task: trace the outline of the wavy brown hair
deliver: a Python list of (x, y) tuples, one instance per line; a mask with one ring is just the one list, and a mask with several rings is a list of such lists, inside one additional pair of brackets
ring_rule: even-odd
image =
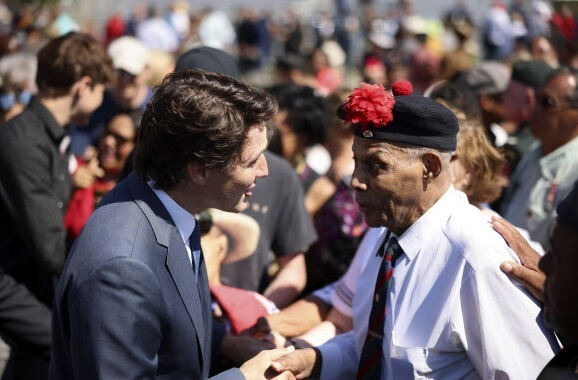
[(86, 76), (91, 77), (93, 86), (97, 84), (111, 85), (115, 78), (115, 72), (111, 59), (100, 42), (88, 34), (72, 32), (49, 41), (38, 53), (38, 65), (36, 77), (36, 81), (40, 95), (55, 97), (66, 95), (74, 83)]
[(277, 103), (271, 95), (264, 91), (227, 76), (200, 70), (189, 69), (172, 73), (166, 76), (161, 85), (157, 87), (143, 115), (138, 133), (134, 162), (135, 172), (143, 179), (152, 180), (157, 188), (169, 190), (184, 180), (186, 166), (193, 162), (215, 169), (227, 169), (237, 162), (247, 135), (251, 128), (265, 124), (270, 137), (271, 129), (268, 120), (277, 112)]
[(473, 204), (493, 202), (499, 197), (504, 186), (504, 180), (502, 174), (505, 161), (503, 154), (491, 144), (482, 126), (478, 122), (472, 121), (461, 120), (459, 132), (457, 136), (457, 144), (456, 153), (459, 160), (471, 176), (470, 183), (465, 191), (469, 201)]

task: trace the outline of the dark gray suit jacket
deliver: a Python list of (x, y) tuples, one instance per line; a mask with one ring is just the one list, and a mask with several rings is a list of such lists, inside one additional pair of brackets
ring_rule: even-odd
[[(53, 312), (53, 348), (51, 360), (50, 379), (207, 379), (210, 365), (212, 319), (205, 263), (201, 262), (197, 281), (181, 237), (168, 212), (146, 183), (132, 174), (107, 195), (87, 223), (72, 249), (57, 288)], [(236, 368), (214, 377), (222, 379), (244, 379), (242, 373)]]

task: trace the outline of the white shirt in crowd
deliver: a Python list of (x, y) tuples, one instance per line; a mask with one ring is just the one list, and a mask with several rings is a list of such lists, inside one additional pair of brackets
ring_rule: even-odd
[[(493, 230), (488, 218), (468, 202), (465, 195), (451, 187), (444, 196), (398, 239), (404, 253), (397, 261), (387, 300), (382, 363), (382, 379), (534, 379), (558, 350), (558, 345), (552, 333), (544, 327), (540, 317), (540, 306), (522, 287), (508, 278), (499, 268), (501, 261), (518, 259), (498, 233)], [(322, 355), (322, 379), (350, 379), (355, 377), (367, 327), (375, 281), (382, 257), (375, 254), (386, 235), (387, 229), (371, 229), (364, 243), (373, 254), (365, 256), (368, 261), (358, 278), (353, 305), (354, 330), (338, 336), (320, 347)]]

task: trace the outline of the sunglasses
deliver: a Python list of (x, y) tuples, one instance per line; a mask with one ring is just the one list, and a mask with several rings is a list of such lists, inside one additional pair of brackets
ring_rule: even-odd
[(111, 131), (107, 129), (103, 133), (103, 137), (110, 136), (112, 136), (115, 140), (117, 146), (121, 146), (123, 145), (134, 141), (134, 137), (133, 139), (129, 138), (126, 137)]

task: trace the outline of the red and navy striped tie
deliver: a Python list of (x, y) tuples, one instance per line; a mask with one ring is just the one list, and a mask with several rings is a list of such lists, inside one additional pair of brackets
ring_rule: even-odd
[[(396, 259), (404, 252), (399, 245), (396, 238), (392, 237), (389, 242), (379, 269), (375, 285), (372, 308), (370, 314), (367, 333), (364, 343), (360, 359), (357, 375), (357, 379), (367, 379), (375, 380), (381, 378), (382, 360), (382, 347), (385, 317), (386, 317), (386, 305), (388, 290), (393, 274)], [(387, 240), (387, 236), (383, 243), (385, 244)], [(379, 253), (383, 252), (380, 247)]]

